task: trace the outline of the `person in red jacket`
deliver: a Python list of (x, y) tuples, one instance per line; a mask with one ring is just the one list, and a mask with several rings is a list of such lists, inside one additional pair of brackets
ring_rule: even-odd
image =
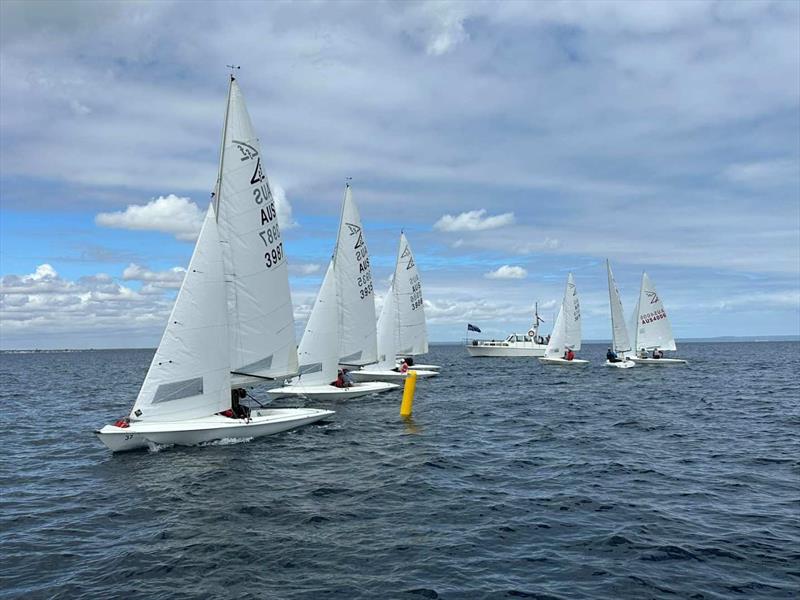
[(566, 360), (571, 361), (574, 359), (575, 355), (573, 351), (573, 350), (568, 348), (565, 354), (565, 356)]

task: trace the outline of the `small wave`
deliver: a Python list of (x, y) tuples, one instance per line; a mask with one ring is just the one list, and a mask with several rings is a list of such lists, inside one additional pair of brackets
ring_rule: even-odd
[(251, 435), (250, 437), (237, 437), (223, 438), (216, 440), (205, 442), (200, 443), (199, 446), (203, 447), (212, 446), (224, 446), (245, 443), (252, 441), (254, 439)]
[(148, 452), (153, 453), (157, 453), (161, 451), (172, 447), (175, 444), (161, 444), (149, 440), (147, 441), (148, 447)]

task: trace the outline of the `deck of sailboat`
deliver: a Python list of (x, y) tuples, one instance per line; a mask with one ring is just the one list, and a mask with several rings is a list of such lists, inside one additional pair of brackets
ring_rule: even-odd
[(111, 451), (125, 451), (148, 447), (150, 443), (189, 446), (221, 439), (258, 437), (282, 432), (315, 422), (334, 414), (334, 411), (314, 408), (267, 408), (253, 410), (249, 419), (235, 419), (219, 415), (176, 421), (132, 421), (128, 427), (123, 428), (108, 424), (94, 433)]
[(372, 382), (357, 382), (353, 385), (341, 388), (328, 384), (305, 385), (299, 384), (285, 386), (268, 390), (267, 394), (276, 399), (290, 397), (300, 397), (318, 400), (343, 400), (352, 399), (368, 395), (390, 391), (399, 388), (397, 384), (379, 381)]
[(580, 366), (589, 364), (589, 360), (575, 358), (571, 360), (568, 360), (564, 358), (556, 357), (541, 357), (537, 360), (544, 364), (548, 364), (569, 366), (573, 365)]
[(638, 364), (650, 366), (675, 366), (688, 364), (687, 360), (675, 358), (647, 358), (631, 357), (631, 360)]

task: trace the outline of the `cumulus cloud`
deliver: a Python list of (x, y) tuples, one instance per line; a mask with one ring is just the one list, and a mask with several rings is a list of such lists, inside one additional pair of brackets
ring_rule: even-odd
[(145, 267), (132, 263), (123, 270), (122, 279), (128, 281), (140, 281), (147, 284), (147, 292), (156, 289), (179, 289), (186, 273), (186, 268), (176, 267), (163, 271), (153, 271)]
[(95, 218), (95, 223), (100, 226), (121, 229), (158, 231), (173, 234), (178, 240), (191, 241), (196, 239), (199, 234), (206, 213), (188, 198), (170, 194), (152, 200), (145, 205), (129, 205), (124, 211), (104, 213), (99, 213)]
[(271, 188), (276, 208), (279, 225), (284, 230), (296, 227), (300, 224), (294, 220), (292, 207), (287, 197), (284, 188), (278, 184), (272, 183)]
[(514, 212), (509, 212), (492, 216), (486, 216), (486, 209), (480, 209), (461, 213), (455, 216), (448, 214), (443, 215), (434, 225), (435, 229), (447, 232), (470, 231), (477, 231), (493, 229), (513, 224), (515, 221)]
[(289, 263), (289, 271), (294, 274), (305, 276), (312, 275), (319, 272), (321, 269), (321, 265), (314, 263), (305, 263), (293, 264)]
[(495, 270), (485, 273), (484, 277), (488, 279), (524, 279), (527, 275), (527, 270), (520, 266), (504, 265)]
[[(117, 336), (129, 332), (149, 331), (154, 337), (165, 321), (172, 301), (163, 295), (147, 295), (115, 282), (111, 276), (102, 273), (71, 280), (61, 277), (50, 264), (41, 264), (33, 273), (25, 275), (6, 275), (0, 278), (0, 323), (4, 348), (14, 344), (18, 347), (34, 345), (52, 347), (51, 341), (63, 334), (74, 336), (94, 336), (105, 346), (126, 344)], [(71, 337), (73, 346), (79, 337)], [(33, 339), (40, 341), (31, 345)]]

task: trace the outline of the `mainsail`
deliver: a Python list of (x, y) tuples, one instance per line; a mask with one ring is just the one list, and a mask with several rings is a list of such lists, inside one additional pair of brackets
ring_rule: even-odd
[(214, 209), (210, 206), (167, 325), (130, 415), (131, 419), (154, 421), (175, 421), (207, 416), (230, 407), (230, 379), (227, 343), (228, 327), (226, 311), (225, 278)]
[(643, 273), (638, 301), (634, 315), (632, 334), (634, 338), (634, 349), (638, 350), (642, 348), (646, 350), (658, 349), (672, 351), (676, 351), (676, 346), (669, 320), (662, 301), (654, 286), (646, 273)]
[(224, 128), (219, 173), (215, 194), (219, 234), (222, 246), (227, 289), (227, 303), (230, 329), (228, 339), (233, 386), (296, 374), (298, 365), (287, 264), (273, 196), (266, 176), (259, 142), (255, 134), (238, 83), (231, 77)]
[(333, 264), (330, 263), (314, 304), (298, 348), (299, 368), (299, 376), (292, 383), (314, 385), (330, 383), (336, 378), (338, 359), (338, 305)]
[(353, 200), (350, 185), (347, 183), (343, 204), (341, 218), (333, 260), (339, 301), (339, 363), (345, 365), (362, 366), (377, 362), (376, 323), (373, 284), (369, 257), (363, 229), (358, 210)]
[(399, 355), (420, 355), (428, 352), (428, 344), (425, 315), (422, 294), (422, 286), (417, 265), (405, 234), (401, 232), (400, 243), (393, 280), (392, 290), (395, 294), (396, 308), (398, 312), (396, 339), (396, 350)]
[(607, 259), (607, 271), (612, 327), (612, 346), (615, 352), (624, 354), (631, 351), (631, 347), (625, 322), (623, 309), (618, 289), (610, 266), (610, 262)]

